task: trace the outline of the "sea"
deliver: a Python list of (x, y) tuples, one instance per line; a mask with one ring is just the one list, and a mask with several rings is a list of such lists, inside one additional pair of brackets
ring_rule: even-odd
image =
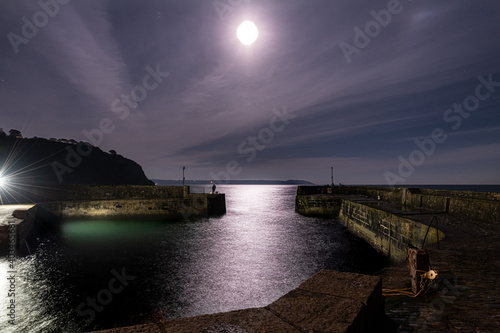
[[(5, 257), (0, 258), (0, 332), (84, 332), (143, 323), (161, 318), (177, 318), (264, 306), (281, 297), (320, 270), (325, 269), (372, 274), (383, 268), (387, 263), (384, 257), (363, 241), (353, 236), (335, 219), (309, 218), (295, 213), (294, 206), (297, 186), (283, 185), (218, 185), (217, 190), (226, 195), (227, 213), (221, 216), (183, 221), (75, 220), (63, 222), (59, 228), (39, 237), (36, 246), (31, 244), (29, 255), (10, 261)], [(192, 188), (194, 192), (210, 191), (208, 187)]]
[[(476, 184), (478, 185), (470, 184), (464, 185), (456, 184), (448, 185), (398, 185), (398, 187), (414, 188), (429, 189), (443, 190), (456, 191), (466, 191), (483, 192), (487, 192), (500, 193), (500, 185), (492, 185)], [(375, 186), (388, 187), (388, 185), (367, 185), (370, 186)]]

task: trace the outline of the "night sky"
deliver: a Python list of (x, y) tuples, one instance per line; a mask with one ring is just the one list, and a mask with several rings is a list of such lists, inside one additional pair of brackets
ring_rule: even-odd
[[(330, 183), (330, 167), (335, 167), (335, 183), (354, 184), (500, 184), (500, 2), (496, 0), (469, 1), (451, 0), (444, 1), (250, 0), (150, 0), (146, 1), (130, 0), (43, 0), (39, 1), (2, 1), (0, 5), (0, 126), (7, 132), (12, 128), (20, 130), (25, 137), (63, 138), (87, 141), (106, 151), (112, 150), (141, 164), (148, 178), (181, 179), (184, 165), (187, 179), (303, 179), (322, 184)], [(244, 20), (252, 20), (259, 28), (259, 39), (250, 46), (243, 45), (236, 37), (236, 28)]]

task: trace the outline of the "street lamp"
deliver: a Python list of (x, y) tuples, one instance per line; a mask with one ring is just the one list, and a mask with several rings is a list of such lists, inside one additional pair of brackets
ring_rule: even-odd
[(333, 189), (334, 183), (333, 179), (334, 175), (334, 169), (335, 168), (331, 167), (331, 185)]
[(182, 184), (184, 188), (185, 182), (185, 174), (184, 176), (185, 168), (187, 167), (183, 166), (183, 175)]

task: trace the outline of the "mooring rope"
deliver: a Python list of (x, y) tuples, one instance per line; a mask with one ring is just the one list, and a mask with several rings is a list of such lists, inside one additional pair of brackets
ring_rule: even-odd
[(421, 272), (420, 279), (419, 291), (417, 293), (413, 293), (412, 288), (394, 289), (382, 289), (383, 296), (401, 296), (416, 297), (420, 295), (425, 295), (434, 284), (435, 279), (429, 279), (429, 273), (432, 272), (431, 275), (436, 273), (431, 270), (429, 272), (420, 270), (416, 270), (417, 272)]

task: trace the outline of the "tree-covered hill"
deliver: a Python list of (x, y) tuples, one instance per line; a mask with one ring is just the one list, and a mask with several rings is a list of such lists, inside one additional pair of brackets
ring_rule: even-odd
[(30, 186), (47, 186), (63, 184), (153, 185), (155, 184), (147, 178), (139, 164), (118, 154), (113, 150), (108, 153), (88, 143), (65, 139), (23, 138), (19, 131), (11, 130), (8, 134), (0, 129), (0, 175), (13, 186), (16, 184)]

